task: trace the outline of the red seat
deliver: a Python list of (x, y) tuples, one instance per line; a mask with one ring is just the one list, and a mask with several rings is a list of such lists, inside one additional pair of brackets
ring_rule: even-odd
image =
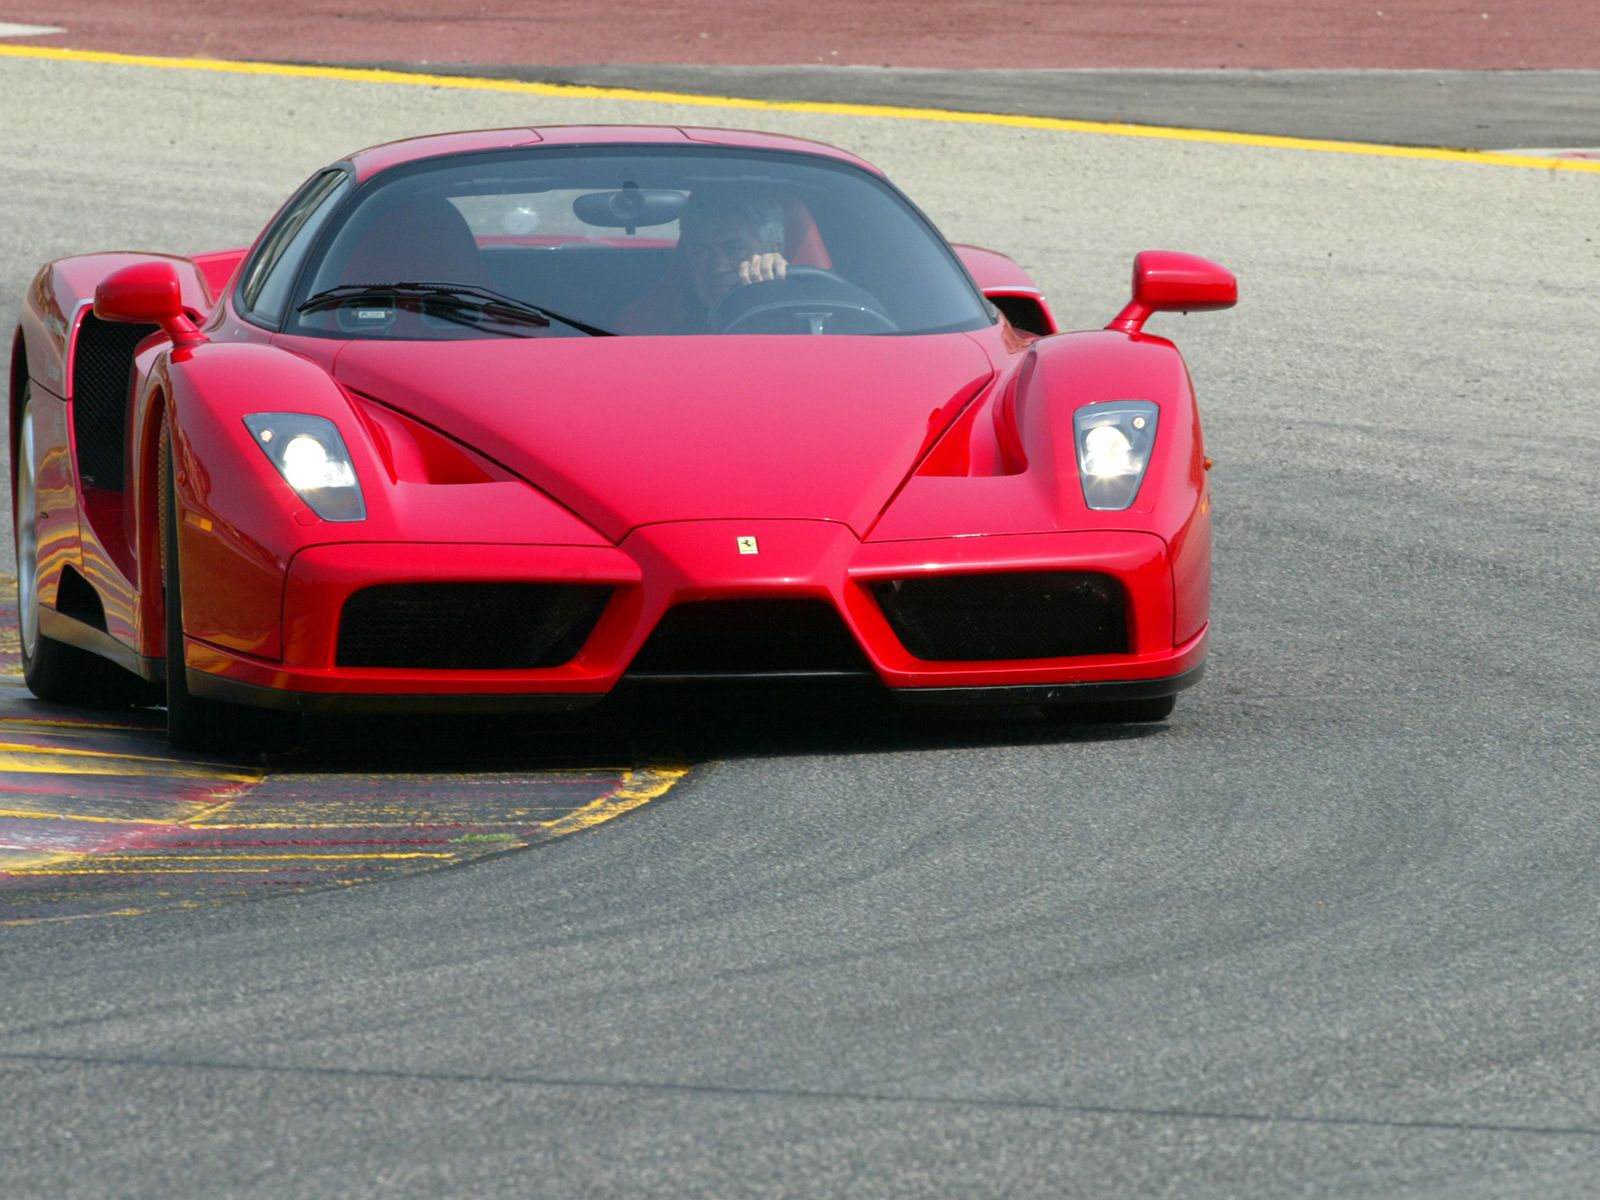
[[(415, 197), (384, 210), (358, 230), (346, 231), (339, 241), (354, 234), (355, 240), (335, 277), (322, 286), (345, 284), (381, 284), (405, 281), (457, 283), (491, 287), (491, 280), (481, 258), (476, 239), (458, 208), (442, 197)], [(337, 261), (340, 246), (335, 246), (330, 257)]]
[[(442, 196), (409, 197), (385, 206), (369, 219), (358, 218), (338, 236), (313, 287), (314, 292), (347, 285), (381, 285), (405, 282), (443, 283), (492, 288), (495, 284), (481, 257), (477, 241), (459, 210)], [(370, 331), (393, 337), (437, 337), (448, 333), (436, 323), (427, 323), (419, 312), (397, 309), (388, 323), (372, 326), (353, 322), (353, 309), (343, 307), (303, 317), (304, 325), (345, 333)]]

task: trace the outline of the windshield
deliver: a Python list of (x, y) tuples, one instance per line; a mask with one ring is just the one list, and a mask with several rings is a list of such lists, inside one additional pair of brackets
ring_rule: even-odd
[(494, 337), (589, 337), (598, 335), (917, 334), (977, 329), (991, 323), (989, 311), (945, 242), (918, 211), (880, 177), (822, 157), (776, 152), (626, 146), (505, 151), (432, 160), (383, 173), (361, 186), (327, 225), (307, 260), (286, 318), (288, 331), (341, 337), (452, 340)]

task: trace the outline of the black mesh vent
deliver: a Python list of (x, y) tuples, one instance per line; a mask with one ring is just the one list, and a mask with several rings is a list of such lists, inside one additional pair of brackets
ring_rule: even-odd
[(85, 483), (108, 490), (123, 489), (124, 444), (133, 352), (138, 343), (159, 328), (155, 325), (106, 322), (86, 312), (75, 346), (73, 372), (73, 420), (79, 472)]
[(421, 669), (507, 670), (555, 667), (572, 660), (594, 628), (611, 593), (610, 587), (538, 583), (432, 583), (377, 585), (353, 593), (345, 604), (340, 625), (337, 659), (338, 666)]
[(831, 604), (822, 600), (721, 600), (683, 603), (669, 609), (634, 660), (629, 673), (635, 675), (865, 674), (871, 670), (861, 651)]
[(1034, 572), (954, 576), (878, 581), (869, 585), (885, 616), (906, 650), (917, 658), (933, 661), (968, 661), (1062, 657), (1128, 652), (1128, 635), (1123, 590), (1119, 582), (1108, 575), (1085, 572)]

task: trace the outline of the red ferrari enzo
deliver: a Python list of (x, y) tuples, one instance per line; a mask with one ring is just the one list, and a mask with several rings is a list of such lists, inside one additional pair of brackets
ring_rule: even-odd
[(313, 175), (248, 248), (191, 257), (111, 252), (59, 260), (37, 273), (12, 346), (9, 412), (24, 678), (39, 697), (79, 703), (160, 703), (180, 748), (282, 739), (296, 713), (566, 708), (597, 701), (625, 681), (866, 677), (910, 700), (1010, 702), (1129, 720), (1161, 719), (1204, 668), (1209, 606), (1209, 467), (1187, 368), (1172, 344), (1141, 329), (1152, 313), (1230, 307), (1237, 287), (1227, 270), (1187, 254), (1147, 251), (1135, 259), (1131, 300), (1104, 330), (1063, 335), (1030, 277), (1001, 253), (947, 244), (928, 220), (872, 166), (841, 150), (790, 137), (694, 128), (575, 127), (481, 131), (419, 138), (364, 150)]

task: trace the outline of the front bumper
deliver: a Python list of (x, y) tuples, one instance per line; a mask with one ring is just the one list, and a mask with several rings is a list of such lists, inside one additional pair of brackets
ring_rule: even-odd
[[(639, 528), (618, 547), (354, 543), (314, 546), (291, 561), (284, 587), (281, 660), (265, 660), (191, 638), (185, 644), (188, 687), (198, 695), (264, 706), (311, 711), (466, 711), (572, 708), (599, 700), (616, 688), (664, 615), (675, 605), (693, 601), (788, 598), (826, 601), (858, 646), (868, 675), (908, 698), (1032, 703), (1077, 698), (1124, 699), (1169, 694), (1197, 680), (1205, 656), (1206, 628), (1176, 641), (1173, 570), (1162, 538), (1139, 532), (1056, 533), (861, 543), (845, 525), (821, 520), (718, 521), (671, 522)], [(374, 584), (528, 582), (604, 584), (612, 594), (588, 638), (571, 661), (547, 668), (471, 670), (338, 666), (339, 618), (351, 593)], [(870, 588), (878, 580), (1039, 571), (1095, 571), (1117, 579), (1126, 597), (1127, 652), (1041, 659), (930, 661), (912, 656), (897, 638)], [(712, 675), (741, 677), (743, 664), (732, 661)], [(463, 614), (463, 637), (473, 636), (470, 614)]]

